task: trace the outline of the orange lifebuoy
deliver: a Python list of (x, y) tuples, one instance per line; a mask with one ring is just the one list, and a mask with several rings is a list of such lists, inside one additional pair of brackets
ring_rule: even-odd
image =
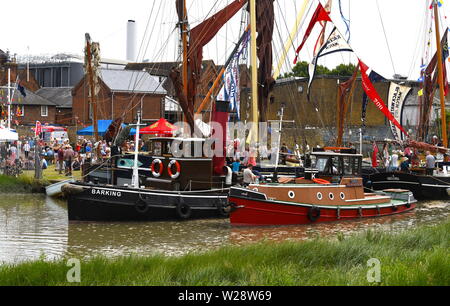
[[(164, 167), (162, 161), (158, 159), (154, 159), (151, 166), (151, 170), (154, 177), (159, 178), (162, 174), (164, 170)], [(159, 170), (157, 173), (155, 170), (155, 166), (158, 165), (159, 165)]]
[[(181, 171), (181, 167), (178, 161), (174, 160), (173, 160), (169, 163), (168, 168), (168, 172), (169, 176), (173, 179), (177, 179), (180, 175)], [(172, 171), (172, 166), (176, 165), (176, 171), (174, 174)]]
[(332, 184), (328, 181), (323, 179), (313, 179), (313, 183), (314, 182), (318, 184), (325, 185), (327, 185)]

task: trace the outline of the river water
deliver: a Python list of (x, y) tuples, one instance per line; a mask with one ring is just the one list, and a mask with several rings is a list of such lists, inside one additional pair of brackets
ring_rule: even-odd
[(348, 235), (369, 230), (380, 230), (396, 232), (411, 229), (424, 224), (437, 224), (450, 218), (450, 203), (435, 201), (421, 202), (416, 210), (408, 213), (388, 217), (358, 220), (335, 223), (298, 226), (251, 228), (233, 228), (227, 219), (198, 220), (183, 222), (123, 223), (69, 223), (67, 219), (67, 206), (64, 201), (56, 200), (40, 195), (0, 194), (0, 263), (12, 264), (44, 258), (48, 260), (63, 258), (87, 258), (98, 255), (108, 256), (165, 254), (171, 256), (183, 255), (190, 252), (211, 250), (226, 245), (240, 245), (268, 240), (272, 241), (301, 240), (313, 239), (318, 236), (335, 238), (340, 233)]

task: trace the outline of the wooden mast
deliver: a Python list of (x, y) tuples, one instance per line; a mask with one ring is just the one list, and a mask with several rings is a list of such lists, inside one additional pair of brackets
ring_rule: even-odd
[(442, 69), (443, 65), (443, 57), (441, 44), (440, 37), (439, 20), (438, 11), (438, 5), (437, 0), (434, 0), (434, 5), (435, 27), (437, 47), (438, 65), (438, 73), (440, 92), (441, 111), (442, 131), (443, 145), (446, 149), (448, 146), (447, 130), (446, 115), (445, 99), (444, 86), (444, 78)]
[(95, 141), (97, 142), (99, 141), (98, 126), (98, 118), (97, 105), (95, 88), (93, 72), (92, 61), (92, 47), (90, 35), (87, 32), (85, 36), (86, 38), (86, 46), (87, 66), (88, 74), (90, 90), (90, 100), (93, 112), (93, 121), (94, 133)]
[(256, 19), (256, 0), (250, 0), (250, 6), (251, 28), (251, 64), (252, 68), (251, 72), (252, 78), (252, 113), (253, 127), (250, 133), (250, 144), (256, 144), (258, 137), (259, 132), (258, 127), (259, 120), (258, 105), (258, 78), (257, 55), (257, 33), (256, 28), (257, 24)]
[(183, 92), (187, 98), (188, 92), (188, 39), (188, 22), (187, 17), (186, 0), (183, 0), (183, 18), (181, 28), (182, 33), (181, 34), (182, 38), (183, 52), (183, 62), (182, 66), (183, 82)]

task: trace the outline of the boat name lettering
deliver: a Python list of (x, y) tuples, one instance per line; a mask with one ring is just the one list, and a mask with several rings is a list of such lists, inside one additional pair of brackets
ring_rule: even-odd
[(393, 176), (392, 177), (388, 177), (387, 180), (392, 181), (397, 181), (401, 180), (397, 177)]
[(92, 194), (95, 195), (109, 196), (114, 197), (121, 197), (121, 192), (116, 191), (102, 190), (96, 189), (92, 189)]

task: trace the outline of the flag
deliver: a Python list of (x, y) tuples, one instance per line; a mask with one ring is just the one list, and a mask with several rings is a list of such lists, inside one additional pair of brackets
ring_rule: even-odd
[(38, 121), (36, 121), (35, 132), (35, 136), (38, 137), (42, 132), (42, 124)]
[[(362, 109), (362, 113), (361, 118), (363, 127), (365, 127), (366, 121), (367, 108), (368, 102), (368, 98), (366, 92), (363, 92)], [(369, 79), (372, 83), (374, 82), (378, 82), (386, 79), (373, 70), (369, 73)]]
[[(398, 83), (391, 82), (388, 99), (388, 107), (389, 111), (393, 114), (394, 118), (400, 123), (402, 122), (403, 114), (403, 110), (405, 101), (408, 95), (412, 89), (411, 87), (397, 84)], [(394, 139), (400, 142), (404, 140), (403, 134), (401, 132), (391, 121), (390, 126)]]
[(314, 58), (312, 62), (309, 66), (309, 80), (307, 92), (307, 98), (309, 102), (311, 85), (313, 83), (316, 71), (318, 59), (322, 57), (333, 53), (342, 52), (346, 51), (353, 52), (352, 48), (348, 44), (341, 33), (340, 33), (336, 27), (334, 27), (327, 40), (318, 53)]
[(372, 161), (372, 166), (373, 168), (377, 168), (378, 166), (378, 159), (377, 157), (379, 152), (378, 147), (376, 143), (377, 142), (373, 142), (373, 146)]
[(25, 96), (26, 98), (26, 94), (25, 89), (21, 84), (21, 81), (19, 81), (17, 85), (17, 88), (24, 98)]
[(407, 136), (409, 136), (405, 130), (401, 125), (394, 117), (386, 106), (386, 105), (377, 92), (369, 78), (367, 72), (369, 68), (359, 59), (359, 64), (362, 77), (362, 83), (364, 91), (366, 92), (368, 96), (373, 102), (379, 110), (383, 112), (386, 117), (402, 132)]
[(247, 36), (242, 43), (241, 48), (235, 55), (228, 66), (223, 76), (223, 86), (219, 92), (217, 96), (216, 100), (221, 101), (225, 101), (230, 102), (231, 111), (236, 111), (239, 120), (240, 112), (240, 72), (239, 63), (241, 56), (245, 55), (248, 44), (250, 40), (250, 31)]
[(317, 22), (326, 21), (332, 22), (331, 21), (331, 20), (328, 13), (327, 12), (320, 3), (319, 3), (317, 8), (313, 16), (307, 29), (301, 44), (300, 45), (297, 49), (296, 51), (296, 55), (294, 61), (294, 65), (297, 64), (299, 54), (310, 35), (315, 26)]

